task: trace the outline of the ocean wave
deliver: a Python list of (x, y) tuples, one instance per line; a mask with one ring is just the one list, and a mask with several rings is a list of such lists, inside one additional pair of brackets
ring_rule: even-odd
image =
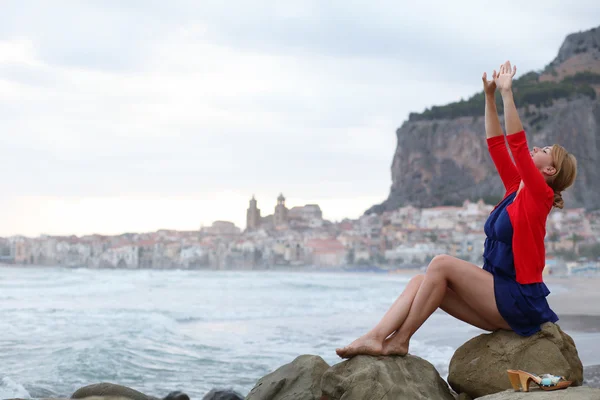
[[(404, 282), (399, 277), (377, 274), (267, 273), (162, 271), (72, 270), (67, 269), (39, 270), (28, 269), (6, 274), (12, 281), (11, 288), (0, 289), (2, 296), (14, 298), (0, 301), (0, 331), (6, 340), (0, 342), (0, 352), (3, 356), (4, 375), (21, 382), (0, 381), (0, 398), (30, 398), (67, 397), (81, 386), (102, 381), (124, 384), (142, 392), (162, 397), (172, 390), (182, 390), (193, 398), (201, 398), (213, 387), (232, 387), (240, 393), (247, 393), (258, 379), (302, 354), (317, 354), (332, 364), (340, 361), (334, 351), (339, 345), (348, 343), (376, 323), (401, 291)], [(453, 351), (450, 347), (431, 345), (427, 340), (447, 344), (435, 328), (446, 328), (449, 321), (434, 319), (423, 334), (424, 344), (411, 343), (412, 349), (435, 365), (444, 374)]]
[(433, 345), (430, 343), (426, 343), (418, 341), (411, 341), (411, 353), (415, 354), (433, 364), (442, 377), (442, 378), (446, 379), (449, 367), (449, 361), (452, 357), (456, 349), (450, 346), (444, 345)]
[(288, 282), (285, 286), (293, 288), (302, 290), (307, 289), (330, 290), (341, 290), (345, 291), (348, 290), (352, 290), (352, 288), (344, 286), (336, 286), (324, 284), (310, 283), (304, 283)]
[(187, 316), (189, 317), (185, 317), (175, 318), (176, 323), (187, 324), (201, 322), (207, 321), (206, 320), (206, 318)]
[(0, 399), (19, 398), (27, 399), (31, 397), (30, 393), (19, 383), (15, 381), (9, 377), (4, 377), (0, 382)]

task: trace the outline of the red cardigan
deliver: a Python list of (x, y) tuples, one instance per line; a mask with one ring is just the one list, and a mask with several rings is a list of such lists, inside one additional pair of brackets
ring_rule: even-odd
[(517, 133), (506, 136), (510, 148), (515, 162), (513, 163), (506, 148), (504, 135), (487, 139), (488, 147), (493, 161), (498, 171), (506, 190), (505, 197), (518, 190), (522, 179), (524, 186), (511, 204), (506, 208), (513, 228), (512, 248), (517, 282), (523, 284), (539, 283), (543, 281), (542, 274), (545, 264), (545, 253), (544, 240), (546, 233), (546, 222), (553, 205), (554, 197), (554, 192), (545, 181), (542, 175), (533, 162), (527, 143), (525, 132), (521, 131)]

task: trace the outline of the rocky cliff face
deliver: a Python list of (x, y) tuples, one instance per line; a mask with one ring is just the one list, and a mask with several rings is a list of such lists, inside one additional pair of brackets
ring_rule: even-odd
[(557, 56), (547, 67), (544, 73), (540, 78), (541, 81), (556, 81), (579, 72), (591, 71), (590, 72), (600, 73), (600, 27), (583, 32), (574, 33), (567, 36), (560, 49)]
[[(488, 153), (485, 136), (483, 95), (479, 94), (472, 98), (481, 109), (481, 116), (460, 116), (450, 119), (436, 119), (423, 115), (414, 115), (397, 130), (397, 145), (392, 164), (392, 185), (388, 199), (366, 211), (378, 213), (410, 204), (419, 207), (428, 207), (444, 205), (460, 205), (466, 199), (476, 200), (481, 198), (490, 203), (498, 201), (505, 192)], [(534, 87), (535, 97), (539, 99), (538, 85), (543, 96), (551, 81), (561, 85), (570, 85), (571, 81), (563, 80), (569, 77), (576, 79), (573, 84), (585, 84), (592, 93), (584, 95), (577, 93), (557, 95), (555, 88), (548, 90), (548, 99), (536, 104), (526, 104), (520, 113), (530, 146), (542, 146), (560, 143), (578, 158), (578, 176), (574, 185), (564, 193), (565, 207), (600, 208), (600, 96), (594, 96), (592, 88), (598, 89), (600, 78), (595, 72), (600, 70), (600, 28), (568, 36), (557, 57), (542, 74), (535, 77), (533, 84), (529, 73), (526, 98), (535, 98), (528, 95)], [(451, 115), (455, 114), (453, 106), (449, 104)]]

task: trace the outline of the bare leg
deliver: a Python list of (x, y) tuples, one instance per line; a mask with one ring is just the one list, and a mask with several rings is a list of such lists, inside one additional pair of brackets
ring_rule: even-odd
[[(436, 309), (443, 305), (453, 315), (462, 320), (485, 329), (506, 329), (510, 330), (510, 326), (506, 323), (498, 311), (495, 300), (493, 277), (490, 273), (470, 263), (450, 256), (442, 255), (434, 258), (428, 268), (423, 281), (416, 295), (406, 319), (393, 338), (386, 342), (383, 351), (384, 355), (405, 355), (408, 351), (410, 339), (415, 332)], [(449, 297), (444, 305), (444, 300), (448, 293), (449, 287), (460, 301), (453, 297)], [(459, 309), (462, 303), (468, 305), (468, 309)]]
[[(446, 312), (448, 314), (460, 320), (483, 330), (490, 331), (494, 331), (499, 328), (490, 323), (482, 317), (453, 291), (447, 287), (447, 291), (439, 308)], [(398, 331), (396, 331), (384, 341), (384, 352), (392, 350), (389, 346)]]
[(383, 342), (390, 334), (400, 327), (408, 315), (411, 305), (420, 286), (424, 279), (424, 275), (418, 275), (412, 278), (401, 295), (396, 300), (377, 325), (364, 335), (357, 339), (349, 345), (345, 347), (336, 349), (336, 353), (343, 358), (348, 358), (359, 354), (378, 355), (382, 355)]
[(494, 331), (499, 329), (499, 327), (489, 322), (467, 303), (456, 294), (452, 289), (448, 288), (445, 296), (439, 308), (446, 312), (448, 314), (460, 320), (483, 330), (490, 331)]

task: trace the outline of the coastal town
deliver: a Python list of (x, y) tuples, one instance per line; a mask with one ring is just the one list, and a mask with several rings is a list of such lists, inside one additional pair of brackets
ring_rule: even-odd
[[(420, 209), (409, 205), (380, 215), (374, 214), (364, 215), (355, 220), (347, 219), (335, 222), (328, 221), (317, 203), (287, 208), (285, 196), (280, 195), (276, 200), (272, 214), (263, 216), (255, 198), (250, 199), (244, 230), (227, 221), (218, 221), (194, 231), (159, 230), (151, 233), (129, 233), (113, 236), (94, 235), (82, 236), (52, 236), (44, 235), (34, 238), (15, 236), (0, 239), (0, 264), (58, 266), (81, 268), (256, 270), (283, 268), (299, 269), (396, 270), (424, 267), (436, 254), (447, 254), (481, 265), (485, 237), (484, 224), (493, 207), (480, 200), (476, 202), (466, 201), (460, 206), (446, 206)], [(546, 241), (548, 270), (568, 275), (580, 272), (597, 272), (600, 253), (600, 211), (588, 212), (581, 208), (552, 211), (548, 219)]]

